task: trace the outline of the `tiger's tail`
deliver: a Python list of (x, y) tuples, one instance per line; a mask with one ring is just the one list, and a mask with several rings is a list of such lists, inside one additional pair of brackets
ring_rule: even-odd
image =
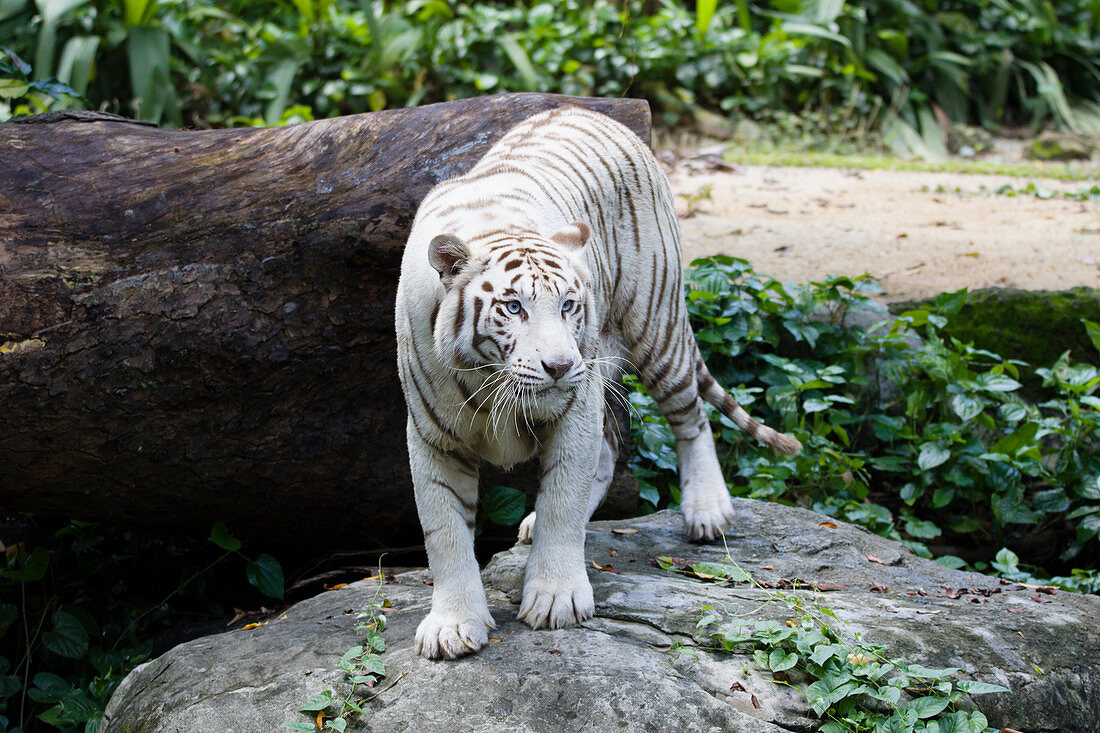
[(700, 356), (697, 363), (697, 381), (700, 396), (714, 406), (731, 420), (746, 434), (779, 453), (792, 456), (801, 453), (802, 444), (792, 435), (779, 432), (757, 421), (746, 412), (731, 395), (726, 392), (712, 376)]

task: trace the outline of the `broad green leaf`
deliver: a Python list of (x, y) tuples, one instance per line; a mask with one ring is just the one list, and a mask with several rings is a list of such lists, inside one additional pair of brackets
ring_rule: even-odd
[(33, 689), (27, 694), (39, 702), (58, 702), (66, 695), (72, 691), (71, 685), (58, 675), (46, 671), (35, 675), (33, 679)]
[(794, 667), (797, 663), (799, 659), (799, 655), (794, 653), (788, 653), (781, 649), (774, 649), (770, 654), (768, 660), (768, 668), (774, 672), (780, 672)]
[(380, 676), (385, 676), (386, 672), (385, 667), (377, 655), (367, 655), (362, 661), (363, 666), (371, 672)]
[(869, 691), (865, 694), (873, 698), (889, 704), (895, 707), (900, 697), (902, 690), (897, 687), (884, 686), (874, 690)]
[[(18, 616), (18, 608), (12, 604), (0, 604), (0, 633), (17, 620)], [(0, 673), (6, 670), (0, 669)]]
[(5, 78), (0, 78), (0, 98), (9, 99), (17, 98), (22, 96), (30, 89), (30, 83), (15, 79)]
[[(10, 577), (18, 581), (27, 582), (32, 582), (40, 580), (44, 577), (49, 564), (51, 554), (45, 547), (35, 546), (29, 554), (22, 552), (17, 553), (14, 559), (14, 568), (0, 572), (0, 576)], [(13, 562), (10, 558), (8, 562)]]
[(1100, 324), (1086, 319), (1081, 319), (1085, 326), (1088, 337), (1099, 353), (1100, 351)]
[(734, 582), (750, 582), (752, 579), (751, 575), (739, 567), (723, 563), (707, 562), (701, 562), (690, 565), (692, 572), (701, 578), (706, 579), (731, 580)]
[(955, 667), (943, 668), (931, 668), (918, 664), (907, 664), (904, 669), (910, 676), (925, 679), (938, 679), (949, 676), (958, 672), (959, 668)]
[(339, 717), (334, 719), (326, 721), (326, 727), (339, 732), (342, 733), (346, 730), (347, 724), (346, 718)]
[(941, 487), (934, 491), (932, 499), (932, 504), (934, 508), (942, 508), (950, 504), (954, 499), (956, 491), (955, 487)]
[(53, 614), (52, 618), (54, 625), (53, 631), (45, 632), (42, 636), (43, 645), (49, 650), (54, 653), (67, 658), (76, 659), (81, 657), (88, 651), (89, 645), (88, 635), (84, 627), (76, 617), (64, 611), (60, 611)]
[(943, 555), (935, 558), (935, 560), (938, 564), (954, 569), (960, 569), (966, 567), (966, 561), (959, 557), (954, 555)]
[(923, 539), (928, 539), (940, 536), (943, 532), (932, 521), (918, 519), (914, 517), (905, 521), (905, 532), (911, 536)]
[(22, 682), (21, 678), (13, 675), (0, 676), (0, 699), (8, 697), (19, 691), (22, 687)]
[(1019, 389), (1022, 385), (1018, 382), (1007, 375), (988, 372), (978, 376), (977, 381), (978, 385), (984, 390), (992, 392), (1010, 392)]
[(1100, 476), (1090, 477), (1085, 478), (1077, 494), (1082, 498), (1092, 500), (1100, 500)]
[(282, 598), (284, 594), (284, 579), (282, 567), (278, 561), (270, 555), (264, 554), (255, 560), (248, 563), (246, 567), (246, 575), (249, 583), (258, 589), (262, 594), (275, 598)]
[(931, 442), (927, 442), (921, 445), (920, 452), (918, 459), (918, 466), (923, 471), (929, 470), (943, 464), (949, 459), (951, 455), (950, 451), (936, 443)]
[(240, 549), (242, 542), (236, 538), (230, 535), (224, 523), (219, 521), (214, 523), (209, 540), (219, 547), (229, 551), (236, 551)]
[(1032, 506), (1036, 509), (1045, 513), (1059, 513), (1068, 510), (1070, 506), (1070, 501), (1061, 488), (1038, 491), (1032, 498)]
[(1017, 555), (1007, 548), (1003, 548), (997, 552), (993, 562), (991, 563), (994, 568), (1004, 573), (1014, 573), (1018, 571), (1018, 566), (1019, 560)]
[(962, 289), (937, 295), (935, 301), (937, 308), (945, 313), (954, 314), (959, 312), (966, 303), (968, 298), (968, 288), (962, 288)]
[(818, 665), (824, 665), (826, 661), (834, 657), (838, 657), (842, 658), (846, 657), (846, 651), (844, 647), (837, 645), (820, 645), (810, 654), (810, 659)]
[(384, 652), (386, 647), (384, 639), (381, 634), (376, 631), (371, 631), (366, 638), (368, 645), (378, 653)]
[(952, 397), (950, 401), (950, 406), (959, 418), (965, 422), (970, 420), (982, 412), (983, 407), (983, 403), (970, 395), (964, 394), (959, 394)]
[(326, 690), (314, 696), (302, 706), (297, 709), (301, 712), (319, 712), (324, 710), (332, 704), (334, 697), (334, 692), (331, 690)]
[(929, 718), (939, 714), (948, 706), (950, 700), (946, 698), (942, 698), (926, 696), (912, 700), (906, 707), (907, 711), (912, 711), (921, 719)]
[(485, 491), (481, 501), (483, 513), (486, 519), (496, 524), (506, 526), (516, 525), (523, 519), (526, 508), (526, 497), (524, 493), (514, 488), (502, 486), (495, 486)]
[(1000, 685), (978, 681), (962, 680), (956, 683), (957, 689), (968, 694), (983, 694), (1009, 692), (1009, 688)]

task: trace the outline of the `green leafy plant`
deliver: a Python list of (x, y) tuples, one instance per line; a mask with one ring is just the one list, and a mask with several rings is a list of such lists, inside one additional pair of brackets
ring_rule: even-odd
[(0, 5), (0, 34), (44, 76), (54, 74), (93, 102), (173, 124), (231, 125), (236, 117), (277, 123), (288, 106), (300, 105), (321, 117), (490, 93), (524, 90), (607, 96), (638, 95), (650, 100), (671, 125), (694, 105), (766, 121), (773, 116), (788, 125), (805, 119), (814, 138), (881, 130), (900, 154), (942, 157), (944, 130), (950, 123), (973, 122), (986, 126), (1048, 123), (1078, 131), (1100, 130), (1100, 29), (1092, 0), (926, 3), (886, 0), (855, 4), (801, 0), (740, 0), (734, 3), (625, 0), (508, 3), (493, 1), (453, 4), (437, 0), (293, 0), (275, 5), (246, 0), (216, 3), (211, 0), (11, 0)]
[[(992, 731), (983, 713), (957, 710), (956, 705), (964, 696), (1010, 691), (1003, 686), (972, 680), (953, 680), (960, 668), (931, 668), (899, 658), (890, 658), (887, 647), (863, 641), (858, 633), (850, 633), (834, 612), (814, 600), (762, 587), (727, 555), (723, 563), (697, 563), (689, 568), (693, 576), (718, 582), (748, 582), (764, 592), (766, 602), (781, 603), (794, 615), (782, 622), (771, 618), (754, 619), (726, 618), (713, 608), (706, 608), (696, 628), (707, 629), (716, 650), (731, 652), (751, 651), (754, 664), (763, 672), (772, 674), (775, 683), (799, 688), (814, 713), (824, 721), (819, 730), (829, 733), (941, 733), (945, 731), (977, 733)], [(658, 566), (670, 571), (683, 572), (669, 557), (657, 557)]]
[[(23, 540), (5, 548), (5, 565), (0, 574), (0, 660), (0, 731), (49, 729), (96, 731), (111, 693), (130, 670), (153, 654), (153, 636), (193, 602), (217, 566), (234, 556), (244, 559), (246, 579), (261, 592), (276, 599), (283, 596), (282, 567), (268, 554), (252, 559), (240, 553), (241, 542), (228, 533), (220, 522), (214, 525), (209, 541), (220, 549), (212, 561), (200, 568), (185, 568), (178, 582), (149, 582), (143, 554), (131, 534), (98, 525), (73, 521), (32, 542)], [(194, 555), (205, 554), (202, 547), (189, 548)], [(163, 552), (175, 552), (173, 548), (158, 548)], [(161, 594), (147, 597), (145, 591)]]
[(14, 117), (46, 111), (51, 101), (55, 102), (84, 101), (79, 93), (67, 85), (54, 78), (39, 79), (31, 79), (32, 68), (10, 49), (0, 46), (0, 123)]
[(325, 729), (344, 732), (355, 714), (368, 718), (370, 713), (364, 706), (377, 694), (361, 698), (361, 688), (372, 688), (387, 675), (381, 656), (387, 648), (383, 635), (386, 625), (386, 616), (382, 610), (391, 606), (381, 594), (385, 577), (380, 568), (376, 590), (365, 610), (356, 613), (355, 634), (363, 636), (363, 643), (352, 646), (340, 657), (338, 664), (350, 686), (347, 693), (341, 697), (332, 689), (324, 690), (299, 707), (299, 711), (315, 718), (314, 722), (288, 721), (281, 724), (280, 728), (302, 731), (315, 731), (323, 725)]
[[(1077, 562), (1084, 578), (1089, 578), (1100, 552), (1098, 427), (1100, 374), (1093, 364), (1073, 362), (1067, 352), (1050, 368), (1038, 368), (940, 335), (942, 327), (966, 302), (966, 291), (941, 295), (933, 308), (915, 309), (891, 318), (868, 296), (876, 286), (865, 278), (834, 278), (795, 287), (755, 273), (745, 261), (722, 257), (696, 262), (686, 274), (688, 309), (700, 348), (713, 374), (744, 405), (771, 424), (794, 433), (804, 444), (803, 454), (790, 458), (775, 456), (749, 440), (719, 413), (711, 413), (724, 471), (734, 495), (805, 506), (904, 542), (920, 555), (932, 557), (928, 542), (934, 541), (942, 554), (986, 552), (974, 567), (988, 569), (997, 547), (1025, 553), (1030, 535), (1048, 536), (1044, 554), (1025, 559), (1038, 578), (1041, 565)], [(632, 430), (638, 454), (631, 462), (640, 480), (641, 496), (650, 507), (677, 506), (674, 439), (651, 399), (636, 380), (627, 381), (636, 415)], [(1035, 402), (1021, 396), (1021, 380), (1032, 373), (1043, 380), (1044, 396)], [(1076, 590), (1090, 587), (1088, 580), (1070, 583)]]

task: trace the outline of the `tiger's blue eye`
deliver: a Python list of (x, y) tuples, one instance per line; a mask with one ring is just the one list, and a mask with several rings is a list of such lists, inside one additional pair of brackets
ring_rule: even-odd
[(506, 303), (506, 307), (509, 313), (514, 314), (518, 314), (522, 309), (520, 302), (517, 300), (511, 300)]
[(575, 304), (573, 300), (565, 300), (561, 306), (561, 310), (563, 313), (567, 313), (572, 310)]

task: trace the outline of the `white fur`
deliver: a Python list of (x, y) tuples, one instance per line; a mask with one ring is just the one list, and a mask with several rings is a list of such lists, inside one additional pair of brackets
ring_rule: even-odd
[[(584, 524), (601, 501), (614, 473), (615, 440), (604, 428), (603, 383), (615, 358), (636, 367), (676, 434), (685, 522), (692, 539), (715, 539), (732, 520), (732, 509), (701, 398), (717, 404), (730, 399), (705, 370), (690, 330), (683, 301), (679, 232), (668, 184), (648, 149), (630, 130), (602, 115), (577, 109), (560, 109), (532, 117), (509, 132), (468, 174), (434, 187), (419, 208), (403, 257), (396, 312), (399, 369), (409, 408), (408, 444), (417, 505), (434, 582), (432, 609), (417, 630), (416, 651), (430, 658), (452, 658), (479, 650), (492, 626), (473, 551), (472, 531), (477, 494), (477, 468), (481, 460), (507, 467), (537, 455), (543, 474), (535, 510), (520, 526), (520, 539), (532, 542), (519, 617), (533, 627), (557, 628), (583, 621), (595, 612), (584, 560)], [(734, 404), (726, 409), (746, 431), (793, 451), (798, 441), (760, 426)]]

